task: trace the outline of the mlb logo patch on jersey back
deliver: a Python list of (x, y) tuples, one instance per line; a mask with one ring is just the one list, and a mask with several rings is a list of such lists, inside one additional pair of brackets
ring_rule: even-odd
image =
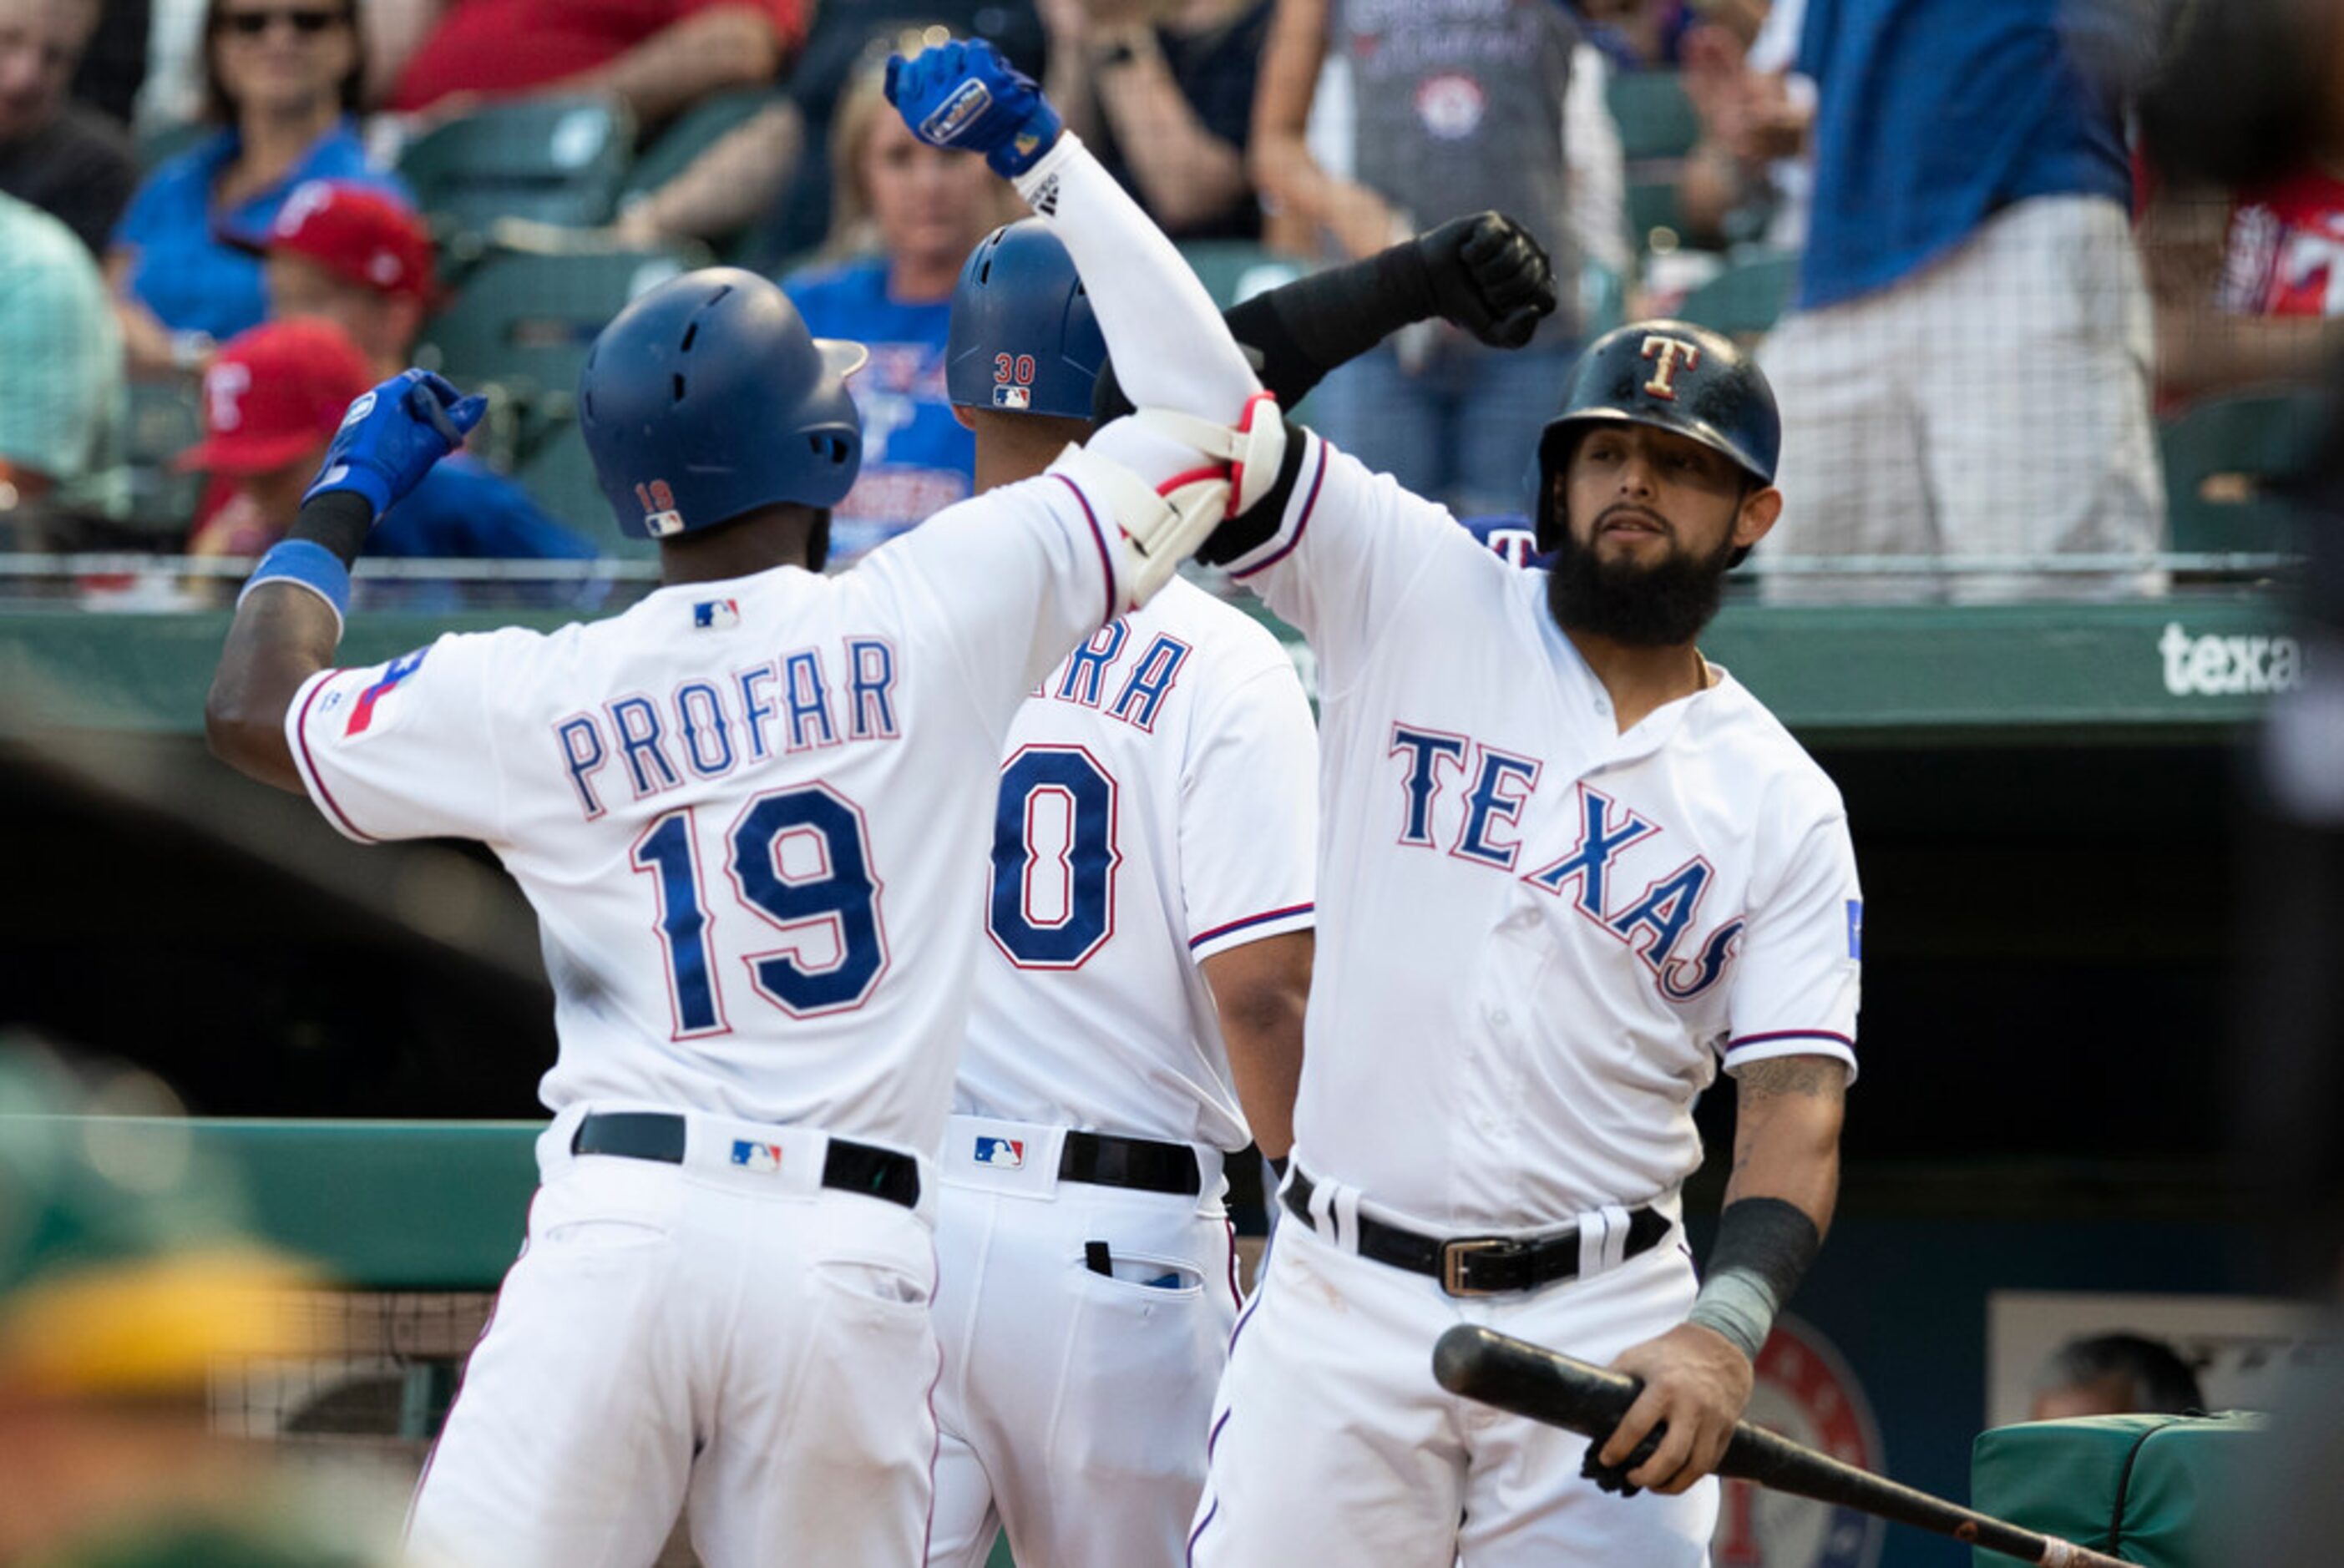
[(753, 1172), (766, 1174), (776, 1173), (782, 1168), (783, 1152), (780, 1145), (737, 1139), (732, 1145), (731, 1163)]
[(695, 629), (726, 630), (739, 625), (740, 614), (736, 600), (729, 598), (698, 602), (692, 606), (692, 623)]
[(1860, 961), (1863, 916), (1863, 905), (1860, 899), (1846, 900), (1847, 944), (1847, 956), (1852, 961)]
[(979, 1136), (975, 1139), (974, 1158), (980, 1165), (1006, 1168), (1022, 1168), (1024, 1161), (1024, 1142), (1020, 1140), (991, 1136)]

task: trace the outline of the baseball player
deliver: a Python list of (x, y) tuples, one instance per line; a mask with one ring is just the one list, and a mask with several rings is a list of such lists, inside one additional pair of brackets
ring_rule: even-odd
[[(1205, 1435), (1237, 1300), (1222, 1161), (1252, 1138), (1282, 1167), (1302, 1046), (1317, 821), (1315, 731), (1292, 662), (1258, 622), (1178, 581), (1062, 663), (1021, 710), (1007, 743), (974, 1007), (943, 1154), (936, 1318), (945, 1353), (936, 1407), (943, 1435), (930, 1563), (982, 1564), (1005, 1525), (1021, 1565), (1178, 1563), (1204, 1477)], [(1106, 349), (1072, 259), (1041, 218), (1000, 228), (971, 252), (955, 297), (945, 367), (952, 402), (975, 435), (979, 490), (1032, 477), (1068, 441), (1086, 439)], [(1232, 312), (1237, 331), (1318, 303), (1342, 338), (1313, 344), (1328, 362), (1288, 352), (1263, 374), (1281, 403), (1298, 401), (1330, 363), (1374, 342), (1379, 326), (1432, 313), (1448, 294), (1461, 325), (1496, 329), (1467, 306), (1510, 288), (1534, 297), (1545, 258), (1505, 219), (1470, 219)]]
[[(410, 1541), (423, 1559), (510, 1565), (651, 1563), (688, 1496), (700, 1560), (712, 1564), (918, 1563), (931, 1499), (935, 1168), (967, 1005), (1000, 748), (1026, 690), (1103, 624), (1149, 599), (1213, 523), (1273, 482), (1285, 433), (1199, 287), (1136, 208), (1071, 188), (1063, 210), (1119, 268), (1090, 281), (1104, 336), (1129, 349), (1143, 413), (1108, 427), (1040, 478), (950, 510), (848, 574), (819, 575), (827, 511), (855, 478), (861, 435), (843, 382), (861, 350), (813, 340), (778, 288), (735, 269), (688, 274), (638, 298), (599, 337), (581, 381), (581, 421), (604, 491), (627, 531), (660, 540), (663, 585), (621, 616), (558, 632), (453, 635), (374, 669), (333, 669), (353, 559), (368, 528), (479, 420), (483, 401), (413, 370), (354, 402), (288, 541), (268, 552), (245, 590), (207, 713), (214, 749), (255, 777), (300, 790), (354, 839), (470, 836), (493, 848), (540, 913), (560, 1037), (529, 1234), (415, 1501)], [(1030, 83), (985, 56), (905, 69), (902, 89), (1020, 183), (1051, 177), (1058, 125)]]
[[(1308, 635), (1320, 661), (1322, 764), (1318, 942), (1282, 1228), (1261, 1288), (1241, 1316), (1217, 1404), (1192, 1550), (1197, 1563), (1702, 1564), (1715, 1514), (1714, 1464), (1751, 1390), (1753, 1361), (1829, 1223), (1858, 994), (1861, 900), (1840, 796), (1763, 705), (1695, 648), (1729, 566), (1767, 534), (1783, 502), (1772, 484), (1780, 426), (1763, 378), (1724, 338), (1660, 320), (1624, 327), (1590, 346), (1541, 440), (1536, 531), (1551, 570), (1521, 570), (1423, 501), (1313, 436), (1298, 432), (1275, 495), (1218, 531), (1205, 549)], [(1456, 1322), (1485, 1323), (1637, 1375), (1645, 1391), (1597, 1452), (1571, 1434), (1448, 1396), (1430, 1377), (1430, 1346)], [(1733, 1174), (1703, 1283), (1682, 1237), (1678, 1189), (1702, 1158), (1691, 1105), (1721, 1067), (1737, 1080)], [(1596, 1486), (1654, 1491), (1623, 1502)]]

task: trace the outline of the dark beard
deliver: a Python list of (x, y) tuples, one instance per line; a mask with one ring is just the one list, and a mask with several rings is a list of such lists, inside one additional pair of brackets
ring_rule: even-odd
[(1573, 534), (1566, 521), (1554, 551), (1548, 584), (1549, 609), (1559, 625), (1630, 646), (1659, 647), (1689, 644), (1719, 611), (1725, 576), (1736, 550), (1729, 535), (1712, 554), (1700, 559), (1678, 551), (1649, 569), (1623, 562), (1605, 563)]

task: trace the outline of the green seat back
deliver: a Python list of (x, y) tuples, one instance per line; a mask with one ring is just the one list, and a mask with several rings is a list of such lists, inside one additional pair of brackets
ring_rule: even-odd
[(1682, 234), (1683, 228), (1675, 175), (1672, 170), (1664, 177), (1632, 178), (1625, 192), (1629, 229), (1640, 251), (1654, 249), (1652, 238), (1654, 230), (1665, 228), (1674, 235)]
[(1198, 241), (1180, 247), (1181, 253), (1219, 308), (1226, 309), (1246, 298), (1300, 277), (1304, 268), (1292, 259), (1274, 254), (1258, 245), (1245, 241)]
[(558, 416), (567, 410), (591, 341), (614, 315), (637, 295), (685, 269), (683, 258), (669, 251), (621, 251), (578, 256), (497, 255), (470, 273), (452, 302), (425, 325), (418, 359), (470, 390), (490, 382), (503, 387), (522, 403)]
[(1798, 258), (1796, 252), (1766, 250), (1738, 253), (1730, 258), (1725, 271), (1690, 292), (1676, 313), (1682, 319), (1735, 338), (1754, 339), (1770, 329), (1787, 305), (1797, 278)]
[(1699, 140), (1701, 126), (1677, 72), (1658, 70), (1616, 73), (1610, 78), (1608, 102), (1621, 136), (1623, 157), (1629, 160), (1683, 157)]
[(657, 553), (656, 542), (622, 536), (592, 469), (591, 460), (574, 417), (559, 420), (512, 475), (549, 513), (590, 539), (604, 555), (646, 559)]
[[(2200, 1417), (2132, 1415), (2026, 1423), (1986, 1430), (1973, 1444), (1971, 1502), (1977, 1510), (2009, 1522), (2150, 1568), (2231, 1568), (2236, 1560), (2224, 1547), (2238, 1520), (2227, 1511), (2258, 1466), (2267, 1465), (2263, 1417), (2248, 1412)], [(2015, 1568), (2015, 1558), (1974, 1548), (1974, 1568)]]
[(182, 472), (172, 467), (174, 460), (204, 439), (199, 384), (190, 378), (174, 377), (163, 379), (133, 379), (127, 383), (127, 412), (121, 436), (121, 453), (128, 480), (127, 519), (143, 528), (159, 531), (185, 530), (193, 519), (207, 481), (203, 474)]
[(628, 170), (621, 189), (621, 197), (652, 191), (671, 181), (709, 147), (771, 106), (785, 101), (784, 96), (775, 89), (760, 87), (721, 93), (694, 105), (653, 137)]
[(2321, 406), (2317, 395), (2297, 392), (2248, 394), (2200, 402), (2161, 427), (2160, 440), (2167, 496), (2171, 549), (2179, 551), (2270, 551), (2288, 549), (2292, 509), (2287, 501), (2269, 492), (2268, 482), (2295, 471), (2308, 455), (2321, 420)]
[(581, 227), (599, 225), (611, 217), (625, 172), (631, 162), (632, 122), (622, 107), (603, 98), (564, 96), (503, 103), (435, 127), (409, 145), (399, 157), (399, 171), (415, 191), (419, 206), (441, 227), (479, 233), (506, 217)]

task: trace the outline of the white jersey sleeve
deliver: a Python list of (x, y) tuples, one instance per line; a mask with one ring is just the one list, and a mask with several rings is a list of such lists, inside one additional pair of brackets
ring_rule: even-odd
[(1732, 993), (1724, 1067), (1731, 1073), (1761, 1060), (1793, 1055), (1825, 1055), (1845, 1062), (1853, 1083), (1856, 1069), (1854, 1037), (1859, 999), (1863, 903), (1845, 816), (1834, 814), (1814, 822), (1799, 840), (1774, 885), (1753, 898)]
[(944, 642), (973, 703), (995, 733), (1003, 733), (1026, 694), (1075, 647), (1116, 616), (1124, 596), (1116, 574), (1123, 558), (1111, 541), (1112, 516), (1066, 475), (1052, 473), (991, 491), (948, 507), (872, 554), (859, 569), (890, 586), (898, 598), (904, 622)]
[(1217, 706), (1196, 715), (1180, 794), (1179, 837), (1180, 870), (1191, 956), (1200, 962), (1217, 953), (1314, 925), (1318, 758), (1315, 723), (1290, 660), (1273, 645), (1272, 661), (1229, 690)]
[(450, 835), (495, 843), (503, 835), (504, 774), (499, 759), (500, 726), (491, 709), (492, 695), (504, 687), (499, 673), (535, 635), (524, 630), (484, 634), (451, 634), (379, 665), (321, 671), (302, 685), (287, 713), (287, 737), (305, 785), (321, 812), (343, 835), (363, 843)]
[(1340, 692), (1358, 677), (1370, 654), (1408, 601), (1422, 588), (1435, 562), (1460, 552), (1487, 553), (1443, 507), (1408, 491), (1389, 476), (1371, 473), (1361, 462), (1315, 435), (1299, 431), (1304, 446), (1297, 481), (1274, 533), (1228, 565), (1232, 577), (1258, 592), (1275, 612), (1304, 632), (1318, 659), (1322, 695)]

